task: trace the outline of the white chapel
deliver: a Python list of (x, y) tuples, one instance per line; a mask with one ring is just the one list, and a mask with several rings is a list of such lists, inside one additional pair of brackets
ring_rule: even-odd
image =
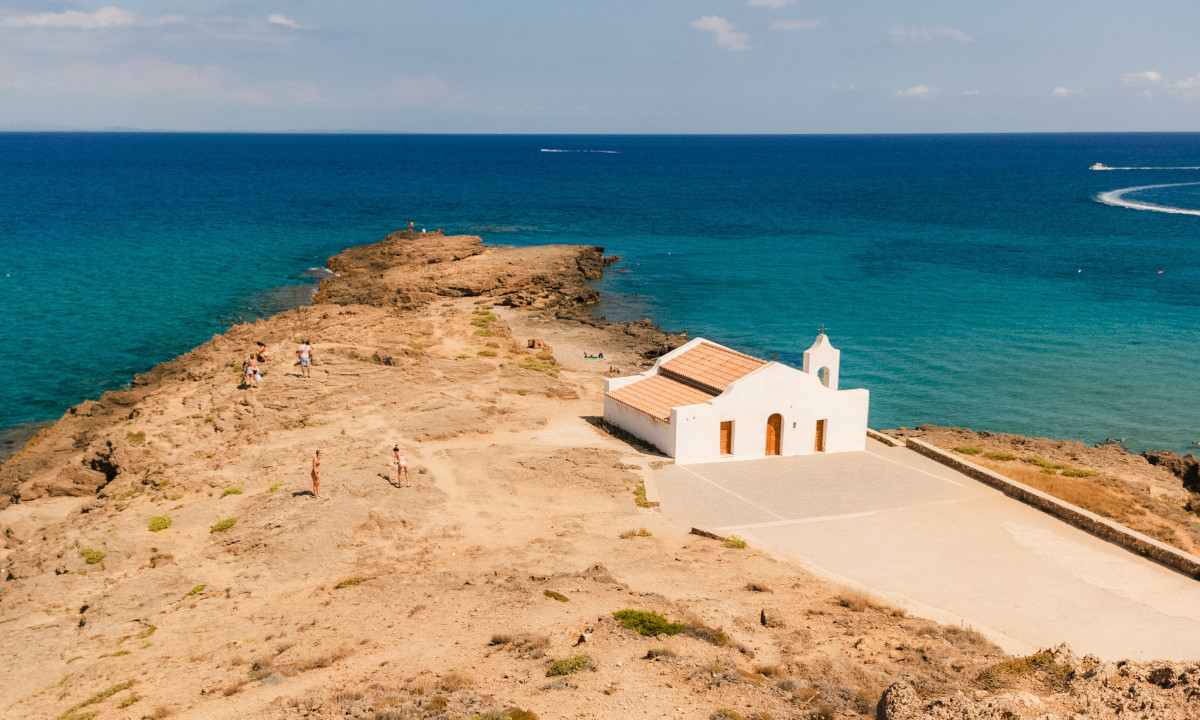
[(650, 443), (681, 464), (761, 458), (773, 455), (798, 455), (828, 452), (860, 451), (865, 449), (869, 395), (866, 389), (838, 390), (839, 354), (823, 331), (803, 356), (803, 370), (747, 355), (699, 337), (658, 359), (652, 368), (638, 375), (605, 380), (604, 420)]

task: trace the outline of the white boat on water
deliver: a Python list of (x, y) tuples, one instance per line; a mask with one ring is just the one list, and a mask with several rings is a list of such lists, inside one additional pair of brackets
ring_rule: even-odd
[(1088, 169), (1093, 170), (1107, 170), (1112, 169), (1107, 166), (1101, 163), (1095, 163)]

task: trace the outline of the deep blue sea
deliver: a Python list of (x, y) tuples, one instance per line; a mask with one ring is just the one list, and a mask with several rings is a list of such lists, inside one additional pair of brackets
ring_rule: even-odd
[(598, 243), (624, 258), (598, 284), (607, 299), (596, 311), (612, 319), (652, 318), (667, 329), (688, 331), (746, 351), (796, 364), (822, 323), (843, 355), (842, 386), (870, 388), (874, 427), (936, 423), (1094, 442), (1125, 437), (1129, 448), (1190, 449), (1200, 431), (1200, 134), (861, 136), (426, 136), (123, 134), (0, 134), (0, 334), (8, 355), (0, 367), (0, 429), (57, 418), (64, 410), (204, 341), (237, 317), (256, 318), (306, 301), (324, 259), (345, 247), (373, 242), (406, 224), (477, 234), (495, 244)]

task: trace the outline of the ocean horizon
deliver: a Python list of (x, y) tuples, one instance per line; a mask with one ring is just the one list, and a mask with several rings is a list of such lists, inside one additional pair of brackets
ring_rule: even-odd
[(250, 320), (306, 303), (328, 257), (349, 246), (371, 243), (414, 220), (417, 228), (481, 235), (488, 244), (596, 244), (623, 258), (596, 285), (606, 298), (593, 312), (617, 321), (650, 317), (656, 324), (796, 365), (822, 324), (843, 354), (842, 385), (872, 390), (871, 426), (881, 428), (927, 423), (1094, 442), (1123, 437), (1128, 448), (1188, 451), (1200, 438), (1199, 330), (1200, 133), (1113, 133), (866, 135), (489, 135), (91, 132), (0, 133), (0, 183), (8, 210), (0, 220), (5, 305), (0, 332), (25, 357), (0, 365), (0, 428), (13, 447), (27, 430), (203, 342), (238, 318)]

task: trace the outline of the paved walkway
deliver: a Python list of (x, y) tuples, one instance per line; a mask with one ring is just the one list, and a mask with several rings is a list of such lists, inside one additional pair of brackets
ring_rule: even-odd
[(693, 525), (739, 535), (755, 546), (784, 554), (826, 577), (867, 589), (885, 601), (938, 621), (966, 625), (987, 634), (1012, 653), (1024, 653), (1068, 641), (1078, 654), (1091, 653), (1106, 659), (1200, 660), (1200, 583), (1094, 537), (905, 448), (891, 448), (870, 440), (868, 451), (666, 467), (654, 473), (663, 511)]

